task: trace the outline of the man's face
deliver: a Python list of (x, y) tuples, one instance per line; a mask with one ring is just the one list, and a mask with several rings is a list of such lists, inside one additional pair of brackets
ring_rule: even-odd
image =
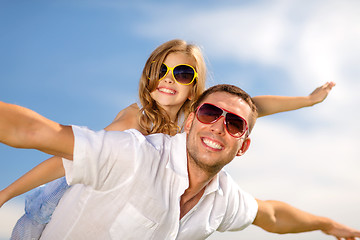
[[(249, 138), (245, 139), (245, 136), (238, 138), (233, 137), (226, 131), (224, 123), (224, 117), (222, 117), (212, 124), (206, 124), (199, 122), (194, 113), (191, 113), (186, 121), (185, 130), (187, 134), (187, 146), (188, 160), (192, 163), (210, 173), (212, 172), (216, 173), (227, 164), (236, 156), (242, 155), (247, 149), (250, 142)], [(247, 103), (239, 97), (225, 92), (216, 92), (209, 95), (203, 102), (210, 103), (242, 117), (247, 121), (249, 121), (251, 109)]]

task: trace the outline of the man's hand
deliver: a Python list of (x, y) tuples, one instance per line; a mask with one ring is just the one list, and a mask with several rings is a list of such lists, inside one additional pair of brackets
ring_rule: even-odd
[(333, 221), (332, 222), (332, 223), (328, 229), (321, 230), (326, 234), (331, 235), (336, 237), (339, 240), (354, 240), (358, 238), (360, 238), (360, 231), (356, 230), (346, 226)]

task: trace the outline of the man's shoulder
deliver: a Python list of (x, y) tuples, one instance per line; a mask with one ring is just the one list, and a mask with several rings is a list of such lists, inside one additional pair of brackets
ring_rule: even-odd
[(107, 148), (114, 148), (119, 150), (121, 149), (128, 148), (128, 150), (135, 149), (139, 152), (155, 151), (158, 152), (169, 151), (173, 148), (179, 148), (179, 145), (185, 145), (186, 134), (184, 133), (178, 134), (174, 136), (170, 136), (165, 134), (158, 133), (156, 134), (144, 135), (136, 129), (130, 129), (123, 131), (108, 131), (104, 130), (96, 131), (91, 130), (86, 127), (73, 126), (74, 134), (76, 138), (78, 143), (88, 142), (92, 144), (96, 144), (99, 146), (103, 146)]
[[(170, 136), (166, 134), (160, 133), (154, 133), (156, 134), (151, 134), (144, 136), (143, 136), (145, 140), (149, 142), (154, 144), (161, 145), (166, 144), (172, 141), (182, 141), (182, 138), (183, 140), (185, 136), (184, 133), (180, 133), (175, 135), (176, 136)], [(133, 129), (131, 131), (137, 134), (139, 134), (139, 132)]]
[(161, 149), (171, 147), (173, 141), (178, 143), (181, 142), (185, 142), (186, 135), (185, 133), (181, 133), (177, 134), (174, 136), (170, 136), (166, 134), (160, 133), (151, 134), (147, 135), (143, 135), (142, 133), (135, 129), (130, 129), (122, 132), (116, 133), (114, 134), (122, 134), (129, 135), (126, 137), (132, 138), (136, 141), (137, 141), (141, 144), (148, 144), (152, 146), (157, 149)]

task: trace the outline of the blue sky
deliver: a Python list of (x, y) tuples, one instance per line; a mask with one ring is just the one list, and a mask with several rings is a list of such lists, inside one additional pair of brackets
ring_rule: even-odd
[[(314, 89), (327, 81), (335, 81), (337, 85), (324, 102), (313, 107), (267, 117), (259, 119), (252, 135), (252, 146), (242, 159), (236, 159), (228, 170), (241, 187), (261, 199), (273, 199), (282, 200), (308, 211), (330, 217), (356, 228), (360, 228), (359, 222), (356, 217), (360, 212), (357, 206), (360, 200), (359, 126), (358, 122), (360, 98), (358, 92), (360, 88), (360, 28), (360, 3), (355, 0), (326, 0), (217, 1), (197, 2), (187, 0), (179, 2), (138, 0), (129, 2), (92, 0), (88, 1), (7, 1), (0, 2), (0, 82), (0, 100), (28, 107), (53, 120), (65, 124), (85, 125), (97, 130), (107, 126), (120, 110), (137, 100), (137, 85), (143, 65), (153, 49), (165, 41), (176, 38), (181, 38), (201, 46), (206, 58), (209, 73), (208, 86), (220, 83), (228, 83), (240, 86), (252, 95), (307, 95)], [(19, 150), (0, 145), (0, 158), (2, 162), (0, 173), (0, 187), (3, 188), (49, 156), (32, 150)], [(286, 236), (271, 235), (256, 227), (250, 227), (244, 231), (236, 233), (216, 234), (213, 239), (315, 239), (333, 239), (318, 232)], [(0, 239), (7, 239), (13, 225), (22, 212), (24, 197), (20, 196), (6, 204), (0, 211)]]

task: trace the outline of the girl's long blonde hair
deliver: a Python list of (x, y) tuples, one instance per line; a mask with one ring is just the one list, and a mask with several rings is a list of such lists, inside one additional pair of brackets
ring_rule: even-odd
[[(179, 127), (178, 124), (179, 117), (183, 115), (185, 120), (190, 112), (190, 106), (201, 94), (205, 90), (206, 66), (202, 53), (199, 47), (192, 44), (188, 44), (186, 41), (177, 39), (166, 42), (158, 47), (152, 52), (145, 65), (140, 79), (139, 88), (139, 94), (140, 102), (142, 106), (139, 121), (140, 126), (149, 134), (156, 133), (163, 133), (173, 135), (177, 133), (179, 129), (182, 129), (183, 121)], [(151, 97), (150, 93), (155, 90), (158, 84), (159, 68), (169, 54), (177, 52), (186, 53), (189, 57), (193, 57), (196, 64), (194, 67), (198, 74), (198, 76), (194, 82), (190, 99), (187, 99), (182, 106), (177, 114), (176, 121), (172, 122), (169, 116), (163, 108), (157, 104), (155, 100)]]

